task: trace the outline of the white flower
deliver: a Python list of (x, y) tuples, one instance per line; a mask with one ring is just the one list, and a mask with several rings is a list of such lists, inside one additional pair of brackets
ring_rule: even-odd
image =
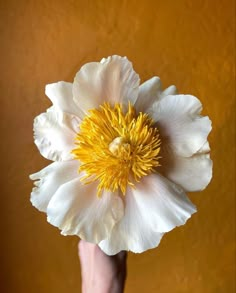
[(177, 95), (175, 86), (170, 86), (162, 92), (160, 78), (154, 77), (140, 85), (139, 77), (128, 60), (118, 56), (112, 56), (97, 62), (85, 64), (75, 76), (74, 83), (62, 82), (46, 85), (46, 94), (54, 105), (44, 113), (35, 118), (34, 126), (35, 142), (41, 154), (46, 158), (55, 162), (29, 177), (36, 181), (31, 196), (31, 202), (39, 210), (47, 213), (47, 219), (51, 224), (60, 228), (63, 235), (76, 235), (89, 242), (98, 243), (102, 250), (110, 256), (122, 250), (130, 250), (134, 252), (142, 252), (158, 245), (164, 233), (184, 224), (197, 209), (186, 196), (185, 191), (199, 191), (206, 187), (212, 176), (212, 163), (208, 153), (210, 149), (206, 138), (211, 130), (211, 122), (208, 117), (200, 116), (202, 105), (196, 97), (189, 95)]

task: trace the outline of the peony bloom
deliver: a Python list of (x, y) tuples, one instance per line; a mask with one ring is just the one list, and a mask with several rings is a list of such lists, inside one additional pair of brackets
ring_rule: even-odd
[(97, 62), (85, 64), (76, 75), (73, 83), (62, 82), (46, 85), (46, 94), (54, 106), (34, 119), (34, 135), (35, 143), (43, 157), (53, 161), (49, 166), (30, 176), (36, 182), (31, 195), (31, 202), (38, 209), (46, 213), (48, 222), (61, 229), (62, 235), (77, 235), (84, 240), (98, 244), (106, 254), (113, 255), (122, 250), (128, 250), (138, 253), (157, 246), (165, 233), (183, 224), (196, 212), (196, 208), (187, 197), (185, 192), (203, 190), (212, 178), (212, 162), (208, 154), (210, 150), (207, 137), (211, 129), (211, 122), (208, 117), (201, 116), (202, 105), (198, 99), (191, 95), (177, 95), (175, 86), (171, 86), (162, 91), (160, 78), (154, 77), (140, 85), (139, 77), (126, 57), (112, 56)]

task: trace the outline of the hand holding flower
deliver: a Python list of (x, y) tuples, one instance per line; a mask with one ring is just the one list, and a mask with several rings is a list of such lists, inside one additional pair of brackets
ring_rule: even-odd
[(126, 261), (127, 253), (123, 251), (114, 256), (109, 256), (104, 253), (97, 245), (89, 243), (85, 241), (81, 240), (79, 243), (79, 254), (81, 266), (82, 284), (82, 293), (90, 293), (94, 292), (99, 293), (122, 293), (124, 289), (126, 274)]

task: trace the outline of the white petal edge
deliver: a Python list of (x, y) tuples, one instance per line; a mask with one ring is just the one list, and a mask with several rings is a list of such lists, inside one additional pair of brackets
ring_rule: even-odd
[(138, 97), (134, 105), (137, 112), (137, 113), (141, 112), (145, 113), (153, 104), (167, 95), (172, 95), (177, 94), (177, 90), (175, 86), (174, 85), (170, 86), (163, 91), (162, 90), (162, 85), (161, 81), (159, 77), (154, 77), (150, 79), (141, 84), (139, 88), (139, 92)]
[(175, 85), (172, 85), (166, 88), (166, 89), (162, 91), (160, 95), (160, 99), (161, 99), (168, 95), (177, 95), (178, 93), (178, 91)]
[(70, 160), (72, 161), (58, 162), (54, 162), (36, 173), (30, 175), (30, 180), (36, 180), (34, 183), (35, 187), (33, 189), (31, 193), (31, 201), (32, 205), (42, 212), (46, 212), (48, 204), (54, 194), (61, 185), (78, 177), (78, 173), (79, 163), (77, 160)]
[(105, 102), (110, 102), (111, 104), (120, 103), (127, 104), (129, 100), (136, 101), (138, 95), (139, 81), (139, 75), (133, 70), (132, 63), (125, 57), (115, 56), (111, 56), (99, 62), (93, 62), (85, 64), (76, 75), (73, 84), (73, 97), (76, 104), (86, 113), (89, 109), (96, 108)]
[[(113, 229), (110, 237), (104, 240), (103, 240), (98, 244), (102, 251), (108, 255), (110, 256), (115, 255), (121, 251), (130, 251), (134, 253), (141, 253), (147, 250), (155, 248), (159, 245), (161, 240), (165, 233), (161, 233), (150, 231), (145, 231), (143, 235), (145, 236), (143, 236), (137, 231), (131, 233), (131, 237), (133, 237), (128, 240), (125, 240), (123, 234), (121, 230), (122, 229), (124, 225), (129, 225), (128, 222), (126, 224), (124, 221), (120, 224), (120, 228), (117, 224)], [(127, 230), (129, 229), (128, 227)]]
[(201, 102), (196, 97), (189, 95), (168, 95), (152, 106), (148, 111), (154, 120), (160, 132), (161, 138), (163, 139), (162, 143), (168, 144), (179, 156), (189, 157), (198, 152), (206, 144), (208, 135), (212, 128), (211, 125), (211, 120), (206, 116), (204, 117), (200, 116), (202, 108)]
[(54, 107), (52, 107), (45, 113), (43, 113), (36, 117), (34, 121), (34, 139), (35, 143), (39, 150), (42, 156), (50, 160), (55, 161), (62, 161), (69, 160), (73, 159), (71, 152), (75, 145), (75, 140), (76, 134), (79, 130), (79, 125), (81, 121), (78, 117), (70, 114), (58, 111), (55, 111)]
[(208, 141), (206, 141), (202, 147), (198, 150), (197, 154), (202, 154), (211, 152), (210, 151), (210, 146)]
[(79, 107), (74, 103), (72, 91), (72, 83), (61, 81), (59, 82), (46, 85), (45, 92), (45, 93), (49, 99), (50, 99), (53, 104), (55, 110), (64, 112), (72, 114), (81, 118), (82, 119), (83, 118), (83, 114)]
[(168, 232), (177, 226), (183, 225), (190, 218), (192, 214), (196, 212), (196, 208), (187, 197), (181, 188), (158, 174), (152, 174), (143, 178), (141, 182), (136, 185), (136, 189), (128, 188), (125, 198), (125, 213), (123, 218), (114, 227), (109, 238), (99, 243), (100, 248), (108, 255), (112, 255), (117, 253), (122, 250), (129, 250), (137, 253), (156, 247), (159, 243), (164, 232)]
[(54, 195), (50, 201), (47, 210), (48, 222), (62, 230), (61, 234), (66, 235), (78, 235), (80, 238), (93, 243), (97, 243), (106, 238), (107, 238), (116, 222), (120, 220), (123, 215), (123, 203), (121, 198), (116, 193), (106, 192), (103, 193), (101, 198), (97, 197), (97, 183), (92, 183), (85, 185), (81, 183), (80, 178), (77, 178), (61, 186)]
[(179, 185), (186, 191), (192, 192), (204, 190), (211, 180), (212, 176), (212, 166), (213, 164), (209, 154), (197, 154), (191, 157), (187, 158), (169, 154), (166, 160), (163, 155), (163, 159), (161, 169), (161, 173), (170, 180)]

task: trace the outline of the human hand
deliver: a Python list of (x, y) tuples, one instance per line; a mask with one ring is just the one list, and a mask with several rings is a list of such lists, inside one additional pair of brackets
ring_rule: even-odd
[(127, 253), (124, 251), (122, 251), (116, 255), (112, 256), (106, 255), (97, 245), (81, 240), (78, 246), (78, 252), (80, 260), (81, 265), (82, 285), (82, 293), (120, 293), (124, 292), (124, 288), (126, 276), (126, 263)]

